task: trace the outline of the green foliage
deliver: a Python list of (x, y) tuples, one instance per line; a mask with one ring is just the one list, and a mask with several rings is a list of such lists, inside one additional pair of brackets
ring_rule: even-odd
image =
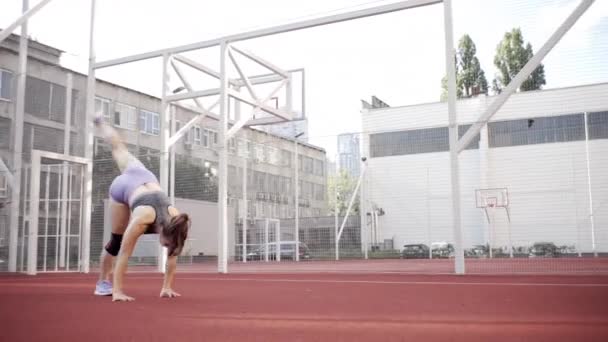
[[(465, 34), (459, 42), (455, 60), (457, 84), (457, 98), (467, 98), (479, 94), (487, 94), (488, 90), (488, 83), (484, 72), (476, 55), (476, 47), (473, 41), (469, 35)], [(447, 101), (447, 77), (442, 78), (442, 88), (441, 101)]]
[[(533, 56), (533, 52), (531, 44), (527, 43), (524, 48), (524, 41), (522, 33), (519, 28), (513, 28), (510, 32), (506, 32), (502, 40), (497, 47), (494, 63), (498, 70), (496, 77), (493, 82), (493, 89), (496, 93), (500, 93), (511, 81), (524, 66)], [(541, 89), (546, 83), (544, 67), (541, 63), (522, 84), (519, 90), (525, 91)]]
[[(328, 177), (327, 195), (328, 201), (329, 211), (331, 215), (335, 215), (336, 203), (336, 188), (338, 193), (337, 206), (339, 216), (345, 215), (354, 190), (355, 190), (356, 186), (358, 180), (350, 175), (346, 170), (340, 170), (339, 174)], [(351, 215), (359, 215), (359, 198), (357, 195), (351, 211)]]

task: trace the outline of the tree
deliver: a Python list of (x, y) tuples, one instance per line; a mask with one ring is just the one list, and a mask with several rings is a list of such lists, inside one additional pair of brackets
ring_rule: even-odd
[(459, 41), (457, 55), (460, 73), (458, 86), (463, 92), (463, 97), (469, 97), (478, 94), (487, 94), (488, 88), (488, 84), (484, 72), (476, 55), (476, 47), (469, 35), (465, 34)]
[[(337, 187), (338, 197), (337, 203), (338, 205), (338, 215), (343, 216), (345, 215), (353, 193), (355, 189), (358, 180), (350, 175), (346, 170), (340, 170), (337, 175), (335, 175), (328, 177), (327, 195), (328, 199), (329, 212), (331, 215), (335, 215), (336, 203), (336, 195), (335, 191)], [(351, 215), (359, 215), (359, 197), (356, 197), (351, 210)]]
[[(458, 48), (455, 59), (457, 90), (457, 98), (467, 98), (479, 94), (487, 94), (488, 90), (488, 83), (484, 72), (476, 55), (476, 47), (473, 41), (469, 35), (465, 34), (459, 41)], [(442, 78), (442, 88), (441, 101), (447, 100), (447, 77)]]
[[(513, 28), (510, 32), (506, 32), (502, 40), (497, 47), (494, 63), (499, 72), (493, 82), (493, 89), (496, 93), (500, 93), (511, 81), (523, 67), (533, 56), (533, 51), (532, 46), (529, 42), (524, 46), (524, 41), (522, 33), (519, 28)], [(544, 67), (541, 63), (522, 84), (518, 91), (525, 91), (541, 89), (546, 83), (545, 76)]]

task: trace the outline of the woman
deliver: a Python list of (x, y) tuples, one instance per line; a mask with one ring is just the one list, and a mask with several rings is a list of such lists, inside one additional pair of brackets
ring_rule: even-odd
[[(159, 241), (161, 245), (167, 248), (168, 254), (167, 266), (161, 291), (159, 296), (171, 298), (181, 296), (172, 289), (177, 260), (186, 240), (190, 223), (188, 215), (180, 212), (170, 204), (168, 197), (162, 190), (157, 179), (153, 173), (146, 169), (142, 163), (129, 153), (116, 131), (104, 123), (101, 118), (97, 118), (94, 123), (101, 130), (104, 137), (111, 145), (113, 157), (122, 174), (115, 178), (110, 187), (110, 202), (112, 231), (111, 238), (102, 252), (100, 278), (96, 285), (95, 295), (106, 296), (113, 295), (113, 301), (133, 301), (134, 298), (127, 296), (123, 291), (123, 279), (126, 272), (129, 257), (131, 256), (138, 238), (144, 234), (159, 234)], [(113, 283), (109, 281), (112, 268), (113, 260), (118, 255), (114, 268)]]

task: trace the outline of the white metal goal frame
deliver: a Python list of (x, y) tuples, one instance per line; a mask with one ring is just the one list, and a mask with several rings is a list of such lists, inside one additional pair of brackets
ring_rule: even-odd
[[(459, 154), (487, 123), (490, 119), (538, 66), (544, 58), (594, 2), (594, 0), (582, 0), (576, 8), (556, 30), (547, 41), (514, 78), (462, 138), (458, 139), (458, 126), (456, 108), (456, 78), (454, 60), (455, 51), (454, 46), (452, 14), (452, 0), (416, 0), (402, 1), (344, 13), (300, 21), (293, 23), (255, 30), (191, 44), (173, 47), (101, 62), (95, 61), (94, 39), (95, 0), (92, 0), (91, 13), (89, 68), (87, 94), (87, 117), (92, 118), (94, 103), (95, 70), (107, 67), (153, 58), (163, 58), (163, 79), (161, 133), (161, 184), (166, 190), (168, 182), (168, 152), (172, 141), (170, 136), (168, 107), (167, 66), (172, 55), (214, 46), (219, 46), (221, 50), (219, 78), (219, 118), (220, 123), (219, 136), (219, 181), (218, 212), (219, 216), (218, 237), (218, 273), (228, 273), (227, 178), (227, 140), (240, 128), (244, 125), (245, 117), (228, 131), (228, 96), (243, 100), (235, 95), (229, 84), (226, 71), (227, 58), (234, 59), (230, 54), (231, 44), (241, 41), (341, 22), (442, 3), (444, 10), (445, 57), (448, 82), (449, 135), (452, 201), (452, 212), (455, 253), (455, 273), (465, 274), (463, 242), (461, 220)], [(282, 119), (289, 120), (290, 115), (270, 110), (258, 101), (257, 106), (261, 109)], [(250, 94), (256, 98), (246, 77), (242, 77)], [(92, 120), (88, 120), (89, 141), (92, 142)], [(164, 261), (159, 264), (161, 272), (164, 268)], [(275, 73), (281, 71), (270, 67)]]
[[(78, 226), (78, 270), (85, 273), (89, 271), (90, 239), (90, 226), (87, 219), (89, 213), (83, 200), (86, 196), (85, 182), (81, 180), (80, 187), (80, 195), (78, 199), (72, 199), (72, 176), (66, 163), (80, 164), (84, 167), (83, 176), (92, 171), (92, 161), (89, 159), (39, 150), (32, 150), (30, 171), (31, 175), (29, 194), (30, 202), (28, 220), (28, 249), (26, 274), (37, 275), (38, 263), (38, 255), (40, 195), (41, 188), (40, 183), (40, 176), (42, 169), (42, 158), (55, 160), (63, 162), (62, 180), (56, 183), (62, 187), (58, 192), (57, 205), (60, 221), (57, 228), (58, 246), (57, 252), (60, 266), (64, 267), (64, 263), (69, 263), (69, 255), (66, 256), (66, 250), (69, 250), (69, 239), (71, 235), (70, 229), (71, 223), (66, 220), (72, 209), (73, 200), (78, 200), (80, 204), (80, 212)], [(46, 186), (46, 202), (45, 207), (47, 212), (46, 219), (48, 225), (49, 180), (47, 175)], [(48, 237), (44, 235), (45, 241), (44, 269), (46, 272), (46, 241)]]
[[(452, 0), (409, 0), (305, 20), (226, 36), (185, 45), (172, 47), (106, 61), (97, 62), (95, 54), (95, 30), (96, 0), (91, 0), (89, 43), (89, 66), (86, 97), (85, 158), (91, 162), (93, 155), (93, 124), (95, 89), (95, 71), (99, 69), (154, 58), (163, 58), (161, 130), (161, 185), (167, 190), (169, 182), (169, 162), (168, 153), (178, 136), (171, 137), (169, 103), (173, 100), (168, 93), (168, 67), (174, 55), (185, 52), (219, 45), (221, 51), (220, 70), (216, 75), (219, 81), (219, 114), (217, 118), (220, 122), (219, 137), (219, 198), (218, 212), (219, 216), (218, 235), (218, 273), (228, 273), (227, 204), (227, 139), (248, 123), (250, 117), (242, 118), (228, 131), (228, 96), (242, 100), (235, 96), (226, 72), (227, 60), (234, 51), (233, 43), (256, 38), (363, 18), (430, 5), (443, 4), (444, 14), (445, 59), (447, 76), (449, 125), (449, 135), (453, 232), (455, 251), (455, 273), (465, 274), (464, 253), (462, 244), (459, 155), (508, 99), (538, 66), (545, 57), (596, 0), (580, 0), (579, 4), (514, 78), (459, 140), (456, 107), (456, 77), (454, 61), (455, 51), (454, 47), (452, 13)], [(22, 146), (19, 142), (23, 135), (23, 109), (25, 93), (25, 81), (27, 58), (27, 20), (51, 0), (44, 0), (30, 10), (28, 0), (23, 0), (23, 14), (0, 34), (0, 42), (18, 27), (22, 27), (19, 54), (19, 76), (17, 84), (15, 134), (13, 139), (15, 146)], [(288, 120), (293, 116), (269, 108), (253, 94), (244, 76), (244, 85), (255, 100), (252, 105), (282, 120)], [(12, 219), (10, 228), (9, 269), (13, 271), (16, 258), (17, 224)], [(85, 179), (85, 209), (91, 209), (92, 170), (88, 167)], [(20, 168), (20, 147), (14, 153), (15, 167)], [(184, 95), (195, 99), (203, 94), (190, 90)], [(19, 211), (18, 201), (12, 201), (11, 212)], [(86, 215), (85, 226), (90, 225), (90, 215)], [(207, 107), (201, 114), (211, 115)], [(159, 264), (159, 270), (163, 270), (164, 261)], [(19, 189), (12, 195), (19, 196)], [(18, 183), (20, 174), (15, 176)], [(279, 70), (270, 69), (280, 74)]]

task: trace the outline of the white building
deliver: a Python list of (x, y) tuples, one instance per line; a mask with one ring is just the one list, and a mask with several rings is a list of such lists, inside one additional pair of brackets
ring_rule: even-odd
[[(461, 201), (464, 248), (491, 242), (494, 247), (507, 247), (511, 238), (513, 246), (528, 246), (534, 242), (547, 241), (576, 248), (577, 252), (592, 252), (594, 239), (597, 251), (608, 253), (608, 83), (520, 93), (512, 96), (467, 149), (460, 154)], [(385, 214), (378, 217), (377, 232), (370, 241), (392, 239), (397, 249), (407, 243), (453, 242), (450, 181), (447, 103), (433, 103), (409, 106), (362, 110), (362, 156), (370, 156), (364, 186), (364, 212), (370, 212), (373, 207), (382, 208)], [(458, 101), (457, 109), (460, 137), (495, 98), (482, 96)], [(506, 211), (501, 208), (488, 211), (488, 216), (476, 206), (475, 189), (506, 188), (509, 196), (510, 229)]]
[(309, 130), (308, 119), (304, 119), (302, 120), (298, 120), (273, 124), (259, 126), (255, 126), (256, 129), (275, 135), (283, 137), (292, 139), (296, 136), (298, 136), (298, 141), (304, 142), (308, 142), (309, 138)]

